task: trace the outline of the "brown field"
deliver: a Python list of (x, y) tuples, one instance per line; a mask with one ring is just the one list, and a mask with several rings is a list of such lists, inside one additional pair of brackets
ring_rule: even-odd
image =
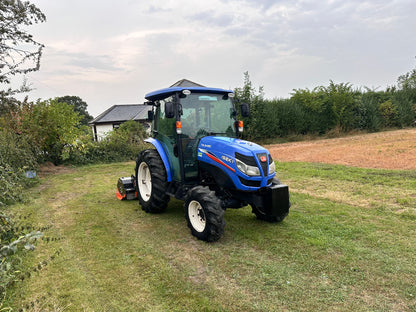
[(270, 152), (275, 160), (280, 161), (288, 161), (311, 162), (338, 164), (357, 167), (374, 168), (412, 170), (416, 169), (416, 129), (404, 129), (400, 130), (358, 135), (342, 138), (316, 140), (314, 141), (300, 142), (270, 145), (266, 147)]

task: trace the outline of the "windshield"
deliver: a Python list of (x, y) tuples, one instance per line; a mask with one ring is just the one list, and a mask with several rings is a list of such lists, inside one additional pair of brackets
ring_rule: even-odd
[(234, 109), (231, 101), (228, 96), (223, 94), (201, 93), (192, 93), (184, 98), (181, 98), (181, 102), (183, 113), (181, 117), (182, 127), (182, 134), (192, 137), (211, 135), (217, 135), (222, 136), (235, 137), (236, 135), (233, 113)]

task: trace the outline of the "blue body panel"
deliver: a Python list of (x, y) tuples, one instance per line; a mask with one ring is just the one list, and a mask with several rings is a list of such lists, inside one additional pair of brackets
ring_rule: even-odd
[(151, 143), (156, 149), (158, 152), (164, 164), (166, 170), (167, 176), (167, 181), (170, 182), (172, 181), (172, 172), (170, 163), (168, 155), (167, 156), (160, 142), (157, 140), (153, 138), (148, 138), (144, 140), (146, 141), (145, 142)]
[[(260, 169), (261, 175), (259, 176), (249, 176), (239, 170), (236, 165), (235, 156), (236, 152), (245, 156), (249, 156), (254, 157), (258, 167), (261, 168), (260, 162), (256, 154), (267, 154), (267, 168), (268, 166), (268, 162), (271, 156), (267, 150), (261, 146), (251, 142), (239, 139), (226, 137), (214, 136), (208, 136), (201, 139), (198, 146), (198, 152), (197, 157), (198, 161), (204, 162), (219, 168), (229, 176), (238, 190), (247, 191), (254, 191), (267, 186), (271, 186), (271, 181), (276, 173), (274, 172), (269, 175), (264, 173)], [(244, 185), (239, 178), (240, 177), (245, 180), (256, 182), (261, 186), (258, 187)]]
[(198, 87), (169, 87), (171, 88), (167, 88), (154, 91), (149, 93), (145, 95), (145, 99), (149, 100), (150, 101), (154, 101), (162, 99), (172, 94), (186, 90), (197, 92), (212, 93), (221, 93), (219, 94), (233, 93), (233, 91), (232, 90), (228, 90), (216, 88)]

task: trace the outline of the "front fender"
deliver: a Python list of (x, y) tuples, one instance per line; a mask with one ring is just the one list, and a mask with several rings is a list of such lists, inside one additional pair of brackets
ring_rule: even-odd
[(166, 154), (160, 142), (157, 140), (153, 138), (148, 138), (143, 141), (150, 143), (155, 147), (159, 154), (161, 158), (165, 168), (167, 175), (167, 181), (170, 182), (172, 181), (172, 172), (168, 156)]

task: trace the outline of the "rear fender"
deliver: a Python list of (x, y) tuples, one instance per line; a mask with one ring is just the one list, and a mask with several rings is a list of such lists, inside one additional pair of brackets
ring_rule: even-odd
[(172, 172), (168, 156), (166, 154), (160, 142), (157, 140), (153, 138), (148, 138), (143, 141), (150, 143), (155, 147), (159, 154), (161, 158), (165, 168), (167, 175), (167, 180), (168, 182), (172, 182)]

